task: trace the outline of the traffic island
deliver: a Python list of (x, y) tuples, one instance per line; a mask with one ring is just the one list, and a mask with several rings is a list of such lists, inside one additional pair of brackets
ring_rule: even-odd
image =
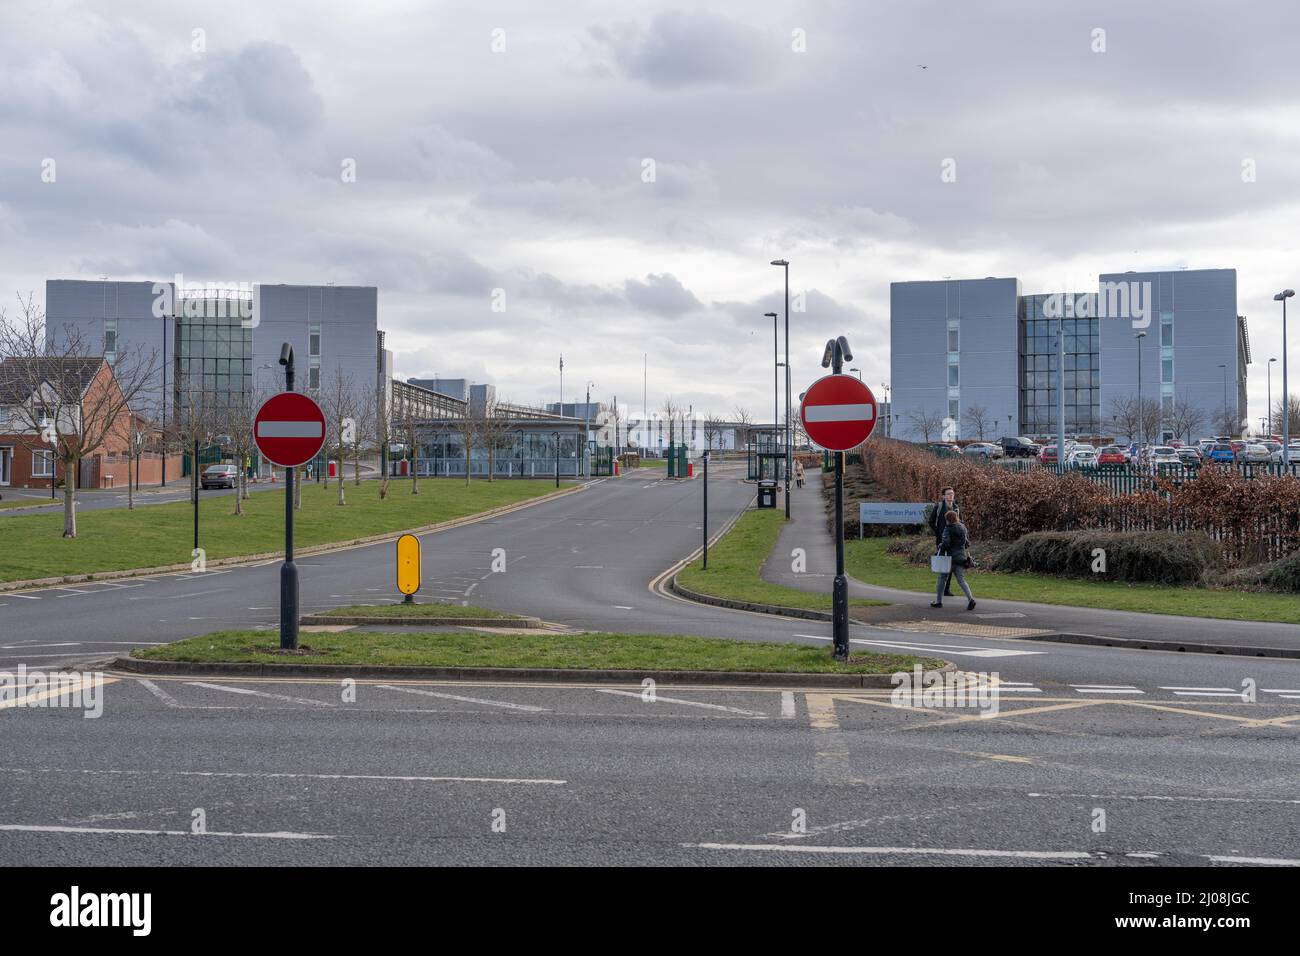
[(355, 632), (311, 634), (306, 656), (283, 656), (267, 631), (224, 631), (137, 651), (114, 662), (116, 670), (148, 674), (206, 674), (348, 678), (410, 678), (471, 680), (638, 681), (650, 678), (664, 683), (802, 685), (848, 687), (892, 687), (894, 674), (918, 667), (938, 672), (953, 668), (946, 661), (898, 654), (857, 653), (846, 663), (836, 663), (824, 647), (787, 643), (763, 643), (681, 635), (591, 632), (581, 633), (498, 634), (475, 632)]
[(480, 607), (435, 602), (431, 603), (402, 603), (378, 605), (354, 605), (306, 615), (301, 618), (301, 625), (439, 626), (541, 628), (541, 618), (508, 613)]

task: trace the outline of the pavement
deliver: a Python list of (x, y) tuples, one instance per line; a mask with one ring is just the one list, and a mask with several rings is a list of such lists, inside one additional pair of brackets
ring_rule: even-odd
[[(966, 612), (966, 600), (953, 580), (954, 598), (946, 599), (943, 609), (929, 608), (934, 592), (922, 593), (875, 586), (849, 578), (849, 597), (889, 601), (910, 613), (891, 615), (908, 628), (925, 632), (957, 633), (971, 625), (1015, 628), (1051, 634), (1077, 635), (1188, 646), (1207, 645), (1227, 649), (1277, 648), (1300, 657), (1300, 624), (1236, 621), (1063, 606), (980, 598), (980, 572), (967, 573), (967, 581), (978, 602), (974, 612)], [(826, 521), (822, 489), (823, 474), (809, 472), (804, 489), (792, 489), (792, 521), (783, 526), (778, 543), (761, 572), (764, 580), (807, 591), (830, 591), (835, 569), (834, 539)], [(795, 573), (790, 555), (795, 547), (806, 551), (806, 571)], [(1300, 622), (1300, 598), (1296, 602)]]
[[(884, 692), (803, 687), (645, 687), (638, 681), (569, 684), (373, 679), (84, 676), (81, 706), (41, 706), (39, 686), (0, 705), (0, 859), (22, 864), (74, 859), (121, 864), (829, 864), (1151, 866), (1300, 864), (1299, 661), (1042, 643), (993, 618), (979, 635), (854, 625), (854, 647), (946, 657), (957, 665), (963, 685), (901, 707)], [(542, 617), (548, 627), (695, 634), (828, 645), (830, 625), (699, 605), (663, 593), (662, 580), (702, 539), (699, 481), (631, 476), (592, 482), (583, 492), (424, 537), (423, 594)], [(275, 628), (278, 563), (0, 595), (0, 671), (64, 664), (226, 627)], [(360, 601), (395, 601), (391, 543), (308, 558), (301, 570), (304, 612)], [(711, 476), (709, 525), (716, 529), (750, 503), (754, 488), (720, 468)], [(791, 502), (798, 522), (822, 520), (821, 502), (802, 497)], [(45, 695), (43, 702), (77, 703), (72, 696)], [(996, 707), (971, 707), (973, 693)]]

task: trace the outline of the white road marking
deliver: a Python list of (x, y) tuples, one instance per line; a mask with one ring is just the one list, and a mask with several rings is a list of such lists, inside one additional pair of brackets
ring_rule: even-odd
[(13, 767), (0, 767), (0, 773), (56, 773), (102, 775), (169, 775), (220, 778), (296, 779), (387, 781), (404, 782), (515, 784), (567, 785), (567, 780), (540, 778), (501, 778), (450, 776), (382, 775), (358, 774), (336, 774), (272, 772), (208, 771), (113, 769), (80, 769)]
[(0, 649), (21, 649), (47, 647), (55, 647), (80, 646), (80, 642), (61, 642), (59, 643), (33, 644), (0, 645)]
[[(959, 645), (935, 644), (878, 640), (850, 639), (851, 644), (881, 646), (896, 650), (931, 651), (941, 651), (945, 654), (987, 658), (1034, 655), (1044, 653), (1039, 651), (1003, 649), (977, 649)], [(831, 642), (832, 638), (819, 635), (795, 634), (794, 636)]]
[(628, 610), (635, 609), (631, 606), (627, 606), (615, 605), (611, 606), (617, 609), (621, 609)]
[[(760, 713), (733, 707), (668, 697), (656, 694), (654, 698), (655, 702), (664, 702), (740, 714), (746, 716), (764, 719), (766, 715)], [(606, 688), (598, 688), (597, 692), (608, 694), (642, 698), (642, 692), (636, 691), (628, 691)]]
[(322, 834), (283, 832), (216, 832), (212, 831), (196, 834), (187, 830), (140, 829), (29, 825), (0, 824), (0, 831), (35, 832), (75, 834), (95, 834), (169, 836), (226, 837), (293, 840), (334, 839), (332, 835)]
[(289, 702), (319, 706), (331, 707), (335, 706), (332, 702), (288, 696), (232, 686), (199, 682), (186, 682), (191, 686), (239, 694), (249, 695)]
[(1046, 860), (1073, 860), (1094, 858), (1091, 853), (1083, 851), (998, 850), (965, 848), (883, 847), (815, 846), (788, 844), (736, 844), (714, 843), (683, 843), (681, 847), (716, 850), (764, 851), (817, 854), (920, 855), (1033, 859)]
[(167, 706), (173, 708), (178, 708), (181, 706), (177, 700), (153, 682), (147, 679), (137, 677), (137, 681), (159, 699)]
[(1215, 863), (1234, 863), (1250, 865), (1277, 866), (1300, 866), (1300, 859), (1267, 858), (1211, 855), (1206, 858)]
[(794, 695), (792, 691), (782, 691), (781, 706), (781, 716), (784, 718), (792, 718), (796, 717), (795, 700)]
[(1031, 798), (1060, 799), (1084, 799), (1097, 800), (1104, 799), (1160, 802), (1231, 803), (1256, 803), (1296, 805), (1300, 804), (1300, 799), (1216, 796), (1146, 795), (1113, 794), (1054, 793), (1029, 792), (1025, 795)]
[(1129, 695), (1144, 695), (1144, 692), (1131, 685), (1076, 685), (1068, 685), (1081, 694), (1106, 694)]
[(8, 597), (20, 598), (24, 599), (35, 600), (40, 600), (41, 598), (33, 595), (29, 595), (18, 593), (15, 593), (6, 595)]
[(529, 705), (470, 697), (385, 684), (375, 685), (382, 689), (411, 693), (438, 698), (524, 711), (531, 712), (547, 712), (547, 708)]

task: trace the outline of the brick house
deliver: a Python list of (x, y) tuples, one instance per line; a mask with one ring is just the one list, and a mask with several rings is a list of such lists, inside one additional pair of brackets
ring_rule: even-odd
[[(146, 448), (155, 449), (160, 445), (160, 433), (122, 403), (111, 365), (101, 357), (10, 359), (0, 362), (0, 488), (49, 488), (52, 482), (63, 483), (64, 466), (50, 445), (42, 441), (39, 431), (31, 427), (44, 406), (56, 410), (58, 434), (78, 437), (84, 424), (76, 418), (107, 406), (116, 409), (116, 421), (106, 424), (104, 441), (81, 460), (74, 484), (80, 488), (124, 488), (133, 471), (129, 456), (133, 434)], [(156, 484), (161, 476), (162, 456), (152, 449), (140, 455), (140, 484)], [(180, 475), (180, 457), (168, 456), (168, 474)], [(105, 402), (102, 390), (118, 391), (116, 396)], [(56, 388), (65, 392), (62, 401), (55, 392)], [(100, 423), (91, 423), (94, 431), (102, 430)]]

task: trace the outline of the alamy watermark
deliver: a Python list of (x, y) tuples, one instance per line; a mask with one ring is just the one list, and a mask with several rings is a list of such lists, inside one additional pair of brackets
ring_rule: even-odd
[(1054, 293), (1048, 296), (1044, 303), (1044, 315), (1048, 318), (1110, 318), (1129, 319), (1133, 328), (1144, 329), (1150, 326), (1152, 311), (1152, 282), (1131, 280), (1101, 282), (1097, 296), (1085, 294)]
[(176, 273), (172, 282), (157, 282), (152, 285), (153, 300), (152, 311), (154, 317), (217, 318), (238, 319), (243, 328), (256, 328), (259, 323), (259, 310), (260, 288), (258, 283), (244, 282), (187, 282), (182, 273)]
[(891, 692), (891, 704), (896, 707), (912, 709), (951, 708), (977, 710), (980, 717), (995, 717), (999, 711), (998, 672), (987, 673), (925, 671), (920, 665), (915, 665), (912, 671), (895, 672), (890, 678), (895, 690)]
[(91, 719), (100, 717), (103, 712), (103, 672), (47, 672), (29, 668), (20, 663), (14, 671), (0, 672), (0, 706), (48, 709), (52, 708), (81, 709), (85, 718)]

